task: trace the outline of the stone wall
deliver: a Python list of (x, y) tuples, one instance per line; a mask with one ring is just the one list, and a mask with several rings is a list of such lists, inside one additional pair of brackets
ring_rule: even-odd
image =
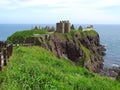
[(86, 31), (95, 30), (93, 28), (83, 28), (82, 31)]
[(60, 33), (69, 33), (71, 29), (70, 30), (70, 25), (69, 21), (61, 21), (58, 23), (56, 23), (56, 31)]
[(83, 28), (82, 31), (87, 31), (94, 30), (94, 29), (93, 25), (90, 25), (90, 26)]

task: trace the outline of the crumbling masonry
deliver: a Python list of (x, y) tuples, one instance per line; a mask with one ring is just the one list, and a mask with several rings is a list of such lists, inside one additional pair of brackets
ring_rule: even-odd
[(56, 31), (60, 33), (69, 33), (71, 29), (70, 26), (70, 22), (68, 21), (61, 21), (58, 23), (56, 23)]

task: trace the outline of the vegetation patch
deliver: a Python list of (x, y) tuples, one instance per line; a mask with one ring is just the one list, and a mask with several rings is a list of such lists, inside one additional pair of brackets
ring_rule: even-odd
[(85, 54), (84, 58), (85, 57), (84, 59), (86, 60), (89, 60), (92, 54), (90, 51), (91, 50), (89, 50), (81, 44), (80, 46)]
[[(120, 90), (120, 83), (114, 80), (112, 80), (108, 78), (104, 78), (97, 75), (79, 66), (75, 65), (72, 61), (61, 59), (56, 58), (52, 53), (40, 47), (34, 47), (15, 47), (14, 50), (13, 54), (9, 61), (8, 65), (6, 68), (5, 67), (1, 73), (0, 71), (0, 90)], [(90, 53), (85, 49), (88, 54)]]
[[(8, 36), (7, 43), (19, 44), (23, 44), (24, 43), (33, 41), (35, 39), (36, 40), (33, 35), (36, 34), (50, 34), (48, 31), (44, 30), (26, 30), (22, 31), (18, 31), (13, 34), (9, 37)], [(58, 33), (56, 32), (52, 34), (57, 35), (57, 37), (58, 37), (63, 40), (67, 39), (65, 38), (66, 36), (71, 38), (72, 40), (71, 35), (73, 38), (74, 34), (79, 33), (81, 36), (86, 35), (96, 35), (97, 33), (97, 32), (93, 30), (89, 31), (74, 30), (70, 30), (72, 31), (69, 33), (61, 34), (63, 33)], [(30, 39), (31, 38), (33, 39)]]
[(14, 33), (14, 34), (9, 37), (8, 36), (7, 42), (10, 43), (19, 44), (20, 43), (24, 43), (26, 39), (33, 37), (33, 34), (45, 34), (49, 33), (45, 30), (25, 30), (23, 31), (18, 31)]
[(91, 36), (96, 35), (97, 35), (97, 32), (95, 30), (92, 30), (88, 31), (83, 31), (82, 33), (85, 35), (93, 35)]

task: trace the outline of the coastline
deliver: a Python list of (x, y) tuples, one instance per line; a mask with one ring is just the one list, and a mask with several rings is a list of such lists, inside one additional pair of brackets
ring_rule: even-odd
[[(108, 55), (108, 51), (109, 51), (108, 45), (105, 44), (106, 43), (106, 41), (103, 42), (104, 38), (105, 35), (107, 35), (104, 33), (105, 31), (103, 31), (104, 30), (104, 28), (102, 28), (104, 26), (106, 28), (106, 30), (109, 30), (107, 29), (108, 27), (110, 27), (110, 25), (107, 25), (107, 28), (106, 25), (104, 25), (99, 27), (99, 25), (95, 26), (95, 29), (98, 31), (98, 33), (100, 34), (101, 43), (105, 45), (107, 49), (107, 52), (106, 53), (107, 55), (105, 56), (104, 60), (105, 59), (105, 61), (104, 61), (105, 65), (107, 64), (107, 62), (109, 62), (108, 56), (107, 55)], [(15, 27), (14, 27), (14, 32), (13, 33), (14, 33), (15, 31), (18, 31), (19, 30), (20, 31), (20, 30), (28, 29), (31, 28), (31, 25), (41, 25), (41, 24), (28, 24), (27, 27), (23, 25), (22, 27), (19, 27), (19, 29), (17, 30), (17, 29), (15, 29)], [(113, 63), (111, 64), (110, 67), (107, 68), (108, 71), (113, 71), (114, 72), (115, 70), (111, 70), (111, 68), (114, 68), (114, 66), (112, 67), (112, 64), (115, 64)], [(82, 26), (85, 26), (89, 24), (86, 24)], [(76, 24), (75, 27), (79, 27)], [(107, 62), (106, 62), (106, 56), (107, 56)], [(102, 68), (105, 69), (105, 72), (106, 72), (106, 68)], [(52, 27), (54, 24), (51, 24)], [(7, 35), (6, 31), (4, 30)], [(43, 25), (46, 26), (46, 24)], [(17, 26), (20, 26), (20, 25), (17, 25)], [(118, 25), (115, 25), (115, 26), (118, 26)], [(12, 24), (14, 26), (14, 24)], [(112, 26), (114, 26), (113, 24)], [(9, 35), (11, 35), (10, 33)], [(110, 32), (107, 32), (110, 33)], [(99, 28), (101, 28), (99, 29)], [(113, 60), (113, 61), (115, 61)], [(108, 64), (108, 65), (110, 65)], [(108, 68), (110, 68), (108, 69)], [(22, 24), (21, 24), (22, 25)], [(48, 25), (48, 24), (47, 24)], [(23, 28), (23, 29), (22, 28)], [(101, 31), (102, 31), (102, 32)], [(104, 34), (105, 34), (105, 35)], [(111, 34), (110, 34), (111, 35)], [(7, 37), (6, 37), (7, 38)], [(5, 41), (5, 40), (4, 41)], [(119, 64), (118, 64), (119, 65)], [(109, 70), (110, 69), (110, 70)]]

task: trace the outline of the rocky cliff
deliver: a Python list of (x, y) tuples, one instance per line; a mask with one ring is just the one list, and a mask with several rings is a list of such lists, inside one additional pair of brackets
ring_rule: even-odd
[(93, 30), (87, 31), (74, 30), (69, 33), (64, 33), (66, 34), (60, 33), (51, 33), (40, 30), (31, 30), (29, 31), (23, 31), (14, 33), (14, 34), (7, 39), (7, 42), (10, 43), (24, 45), (38, 45), (43, 47), (53, 52), (57, 57), (62, 58), (66, 58), (71, 60), (77, 64), (87, 68), (92, 71), (97, 72), (99, 72), (103, 65), (103, 60), (102, 55), (106, 54), (103, 52), (105, 51), (104, 46), (103, 47), (100, 43), (100, 39), (99, 36), (97, 32)]
[(83, 65), (81, 66), (85, 67), (90, 70), (95, 72), (99, 72), (103, 65), (103, 60), (102, 56), (104, 53), (104, 45), (103, 47), (100, 43), (100, 39), (98, 33), (95, 31), (83, 31), (85, 32), (79, 31), (72, 31), (72, 32), (67, 34), (57, 33), (50, 34), (49, 38), (48, 39), (40, 38), (39, 37), (40, 45), (43, 47), (50, 50), (51, 51), (58, 57), (61, 58), (67, 58), (73, 61), (74, 62), (78, 65)]

